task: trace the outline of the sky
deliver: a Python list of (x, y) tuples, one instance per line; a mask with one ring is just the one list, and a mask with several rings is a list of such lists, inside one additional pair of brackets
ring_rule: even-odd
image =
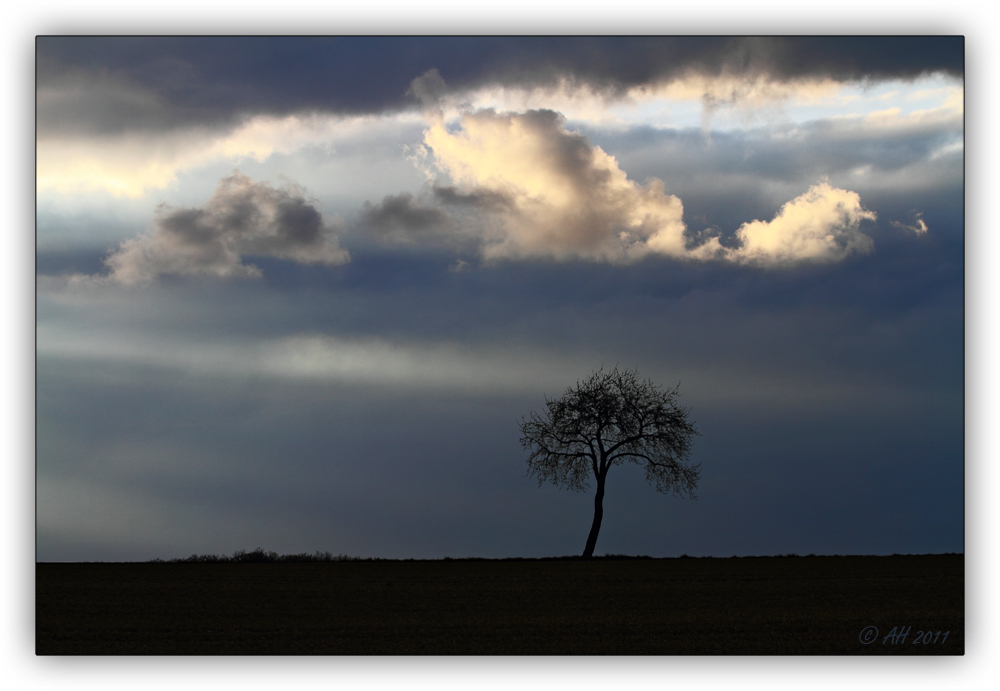
[(597, 369), (618, 365), (678, 390), (698, 429), (691, 458), (702, 465), (697, 501), (657, 493), (633, 464), (611, 469), (596, 554), (695, 555), (940, 553), (964, 551), (965, 360), (964, 41), (961, 37), (666, 38), (377, 38), (39, 38), (36, 42), (36, 554), (39, 561), (141, 560), (253, 549), (394, 558), (558, 556), (582, 552), (592, 516), (592, 497), (530, 480), (517, 422)]

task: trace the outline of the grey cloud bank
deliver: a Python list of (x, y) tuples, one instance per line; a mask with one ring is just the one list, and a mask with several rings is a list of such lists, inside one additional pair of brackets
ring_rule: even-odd
[(39, 37), (39, 96), (45, 100), (39, 123), (41, 131), (64, 132), (74, 130), (159, 129), (194, 123), (222, 126), (250, 114), (324, 110), (354, 113), (415, 107), (421, 94), (440, 94), (441, 89), (408, 93), (413, 80), (433, 69), (450, 85), (463, 91), (491, 84), (515, 86), (555, 85), (564, 80), (593, 87), (612, 96), (634, 85), (650, 84), (694, 74), (767, 75), (781, 81), (820, 76), (844, 80), (912, 78), (935, 70), (961, 76), (964, 62), (961, 37), (773, 37), (769, 38), (621, 37), (476, 37), (145, 37)]
[(340, 248), (326, 227), (320, 212), (305, 200), (300, 191), (294, 188), (276, 189), (264, 183), (257, 183), (238, 172), (220, 181), (219, 186), (203, 207), (184, 209), (158, 208), (153, 233), (131, 240), (127, 240), (105, 260), (110, 279), (127, 285), (148, 282), (162, 275), (210, 275), (220, 277), (260, 277), (260, 271), (256, 266), (242, 262), (247, 255), (268, 256), (302, 263), (335, 265), (348, 261), (349, 254)]

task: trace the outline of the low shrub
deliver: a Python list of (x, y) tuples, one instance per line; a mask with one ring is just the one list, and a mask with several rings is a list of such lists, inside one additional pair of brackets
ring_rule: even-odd
[[(335, 555), (328, 551), (324, 552), (289, 554), (281, 555), (272, 551), (265, 551), (259, 547), (251, 551), (241, 550), (235, 551), (231, 556), (206, 554), (206, 555), (193, 554), (186, 558), (178, 558), (170, 559), (168, 563), (271, 563), (360, 561), (365, 560), (360, 557), (354, 557), (343, 554)], [(166, 563), (163, 559), (156, 558), (147, 563)]]

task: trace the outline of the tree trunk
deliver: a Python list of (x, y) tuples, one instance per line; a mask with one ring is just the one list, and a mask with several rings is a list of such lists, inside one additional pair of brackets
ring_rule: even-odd
[(595, 510), (593, 522), (582, 557), (587, 560), (592, 557), (596, 544), (602, 521), (603, 515), (604, 482), (599, 479), (598, 482), (594, 505), (595, 505)]

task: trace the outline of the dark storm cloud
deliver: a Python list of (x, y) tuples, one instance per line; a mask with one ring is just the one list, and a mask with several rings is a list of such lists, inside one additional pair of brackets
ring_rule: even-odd
[(158, 209), (153, 233), (123, 242), (105, 261), (110, 270), (109, 279), (126, 284), (146, 283), (164, 275), (198, 275), (258, 277), (261, 271), (255, 266), (243, 263), (243, 257), (258, 255), (278, 258), (306, 264), (342, 264), (348, 260), (348, 253), (338, 246), (319, 211), (303, 197), (303, 192), (293, 186), (278, 189), (236, 173), (222, 180), (210, 199), (202, 207), (177, 209), (162, 206)]
[(959, 36), (814, 36), (810, 37), (777, 37), (732, 39), (724, 65), (730, 69), (742, 67), (747, 71), (757, 70), (780, 79), (816, 76), (848, 81), (890, 79), (895, 78), (910, 79), (929, 72), (942, 71), (954, 76), (962, 76), (964, 69), (964, 38)]
[(636, 85), (650, 84), (688, 74), (766, 76), (782, 81), (808, 77), (828, 77), (841, 80), (909, 78), (937, 70), (961, 76), (964, 62), (962, 37), (783, 37), (761, 38), (717, 37), (210, 37), (41, 37), (37, 39), (38, 125), (40, 133), (92, 133), (158, 129), (196, 125), (230, 125), (243, 116), (263, 113), (277, 115), (306, 111), (365, 113), (417, 107), (419, 98), (434, 100), (442, 94), (443, 82), (422, 80), (414, 92), (412, 82), (435, 68), (451, 90), (461, 91), (485, 85), (554, 86), (562, 80), (589, 86), (611, 98)]
[(365, 201), (361, 214), (361, 223), (369, 229), (383, 236), (389, 235), (404, 239), (413, 235), (425, 235), (449, 225), (451, 219), (442, 209), (425, 204), (408, 192), (397, 195), (388, 195), (380, 202), (375, 204)]
[(462, 191), (454, 186), (434, 186), (432, 190), (434, 196), (441, 204), (462, 207), (470, 207), (485, 210), (500, 210), (510, 208), (514, 202), (510, 195), (486, 188), (482, 188), (466, 191)]

